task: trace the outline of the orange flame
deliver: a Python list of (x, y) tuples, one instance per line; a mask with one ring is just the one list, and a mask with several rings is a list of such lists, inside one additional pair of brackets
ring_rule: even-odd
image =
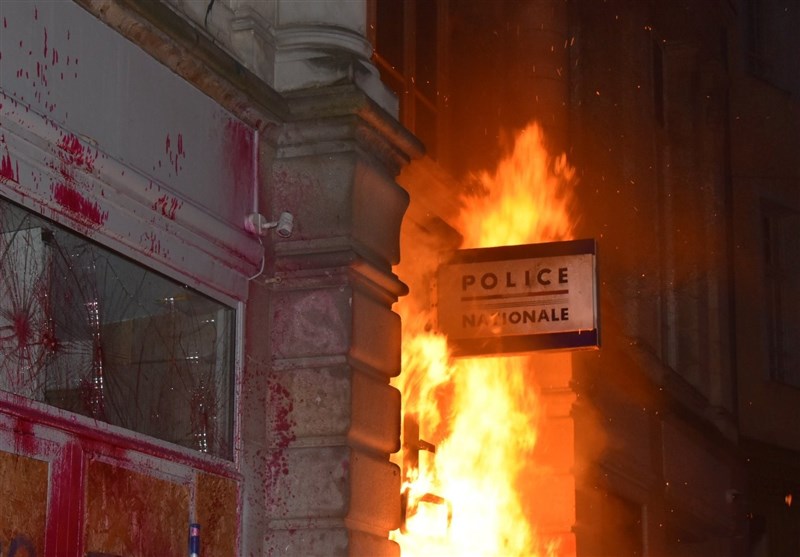
[[(411, 285), (411, 294), (395, 307), (403, 320), (403, 370), (395, 385), (403, 392), (404, 413), (417, 419), (421, 439), (436, 444), (435, 453), (420, 449), (418, 469), (406, 470), (407, 516), (404, 530), (391, 533), (405, 556), (556, 556), (556, 546), (539, 541), (525, 513), (517, 484), (536, 443), (539, 403), (534, 390), (529, 357), (500, 357), (453, 360), (448, 353), (446, 338), (429, 327), (434, 316), (412, 310), (415, 288), (428, 289), (428, 285)], [(517, 136), (513, 152), (499, 163), (494, 173), (484, 172), (478, 176), (482, 194), (464, 199), (457, 225), (464, 239), (464, 247), (485, 247), (571, 239), (573, 229), (570, 214), (575, 173), (563, 155), (554, 159), (545, 150), (541, 129), (533, 123)]]
[(571, 239), (575, 224), (570, 217), (575, 171), (568, 163), (564, 154), (554, 158), (549, 156), (544, 144), (543, 133), (537, 124), (531, 124), (517, 136), (513, 152), (499, 163), (494, 175), (484, 172), (479, 176), (485, 195), (466, 198), (459, 220), (459, 227), (464, 239), (463, 248), (500, 246)]

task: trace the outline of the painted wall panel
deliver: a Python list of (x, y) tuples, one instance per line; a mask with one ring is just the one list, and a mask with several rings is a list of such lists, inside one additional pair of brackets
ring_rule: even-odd
[(238, 487), (235, 480), (205, 473), (198, 473), (196, 479), (196, 518), (201, 527), (201, 556), (226, 557), (234, 557), (236, 553), (236, 544), (238, 524)]
[(184, 555), (187, 551), (190, 491), (188, 486), (145, 475), (110, 464), (94, 460), (89, 463), (87, 474), (87, 498), (85, 551), (123, 556), (134, 555), (142, 557), (163, 557), (167, 555)]
[(198, 522), (201, 526), (201, 556), (233, 557), (237, 551), (239, 532), (239, 481), (231, 463), (218, 460), (212, 461), (180, 449), (160, 456), (142, 435), (122, 431), (80, 416), (59, 425), (55, 417), (43, 418), (42, 408), (17, 397), (19, 405), (14, 405), (11, 395), (0, 393), (3, 404), (12, 403), (13, 409), (26, 417), (0, 410), (0, 557), (6, 557), (13, 540), (20, 551), (30, 546), (35, 552), (18, 552), (15, 557), (50, 555), (77, 557), (97, 555), (145, 556), (186, 555), (189, 523)]
[(0, 555), (43, 555), (45, 534), (45, 520), (47, 508), (48, 479), (49, 467), (47, 462), (9, 453), (0, 450), (0, 492), (2, 499), (0, 506)]

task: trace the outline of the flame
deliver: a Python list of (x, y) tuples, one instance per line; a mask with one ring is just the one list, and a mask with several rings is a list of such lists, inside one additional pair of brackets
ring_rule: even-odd
[[(403, 321), (403, 370), (394, 385), (403, 392), (404, 414), (419, 423), (420, 438), (435, 445), (435, 453), (420, 449), (418, 467), (410, 470), (407, 461), (404, 470), (409, 510), (404, 530), (391, 533), (405, 556), (454, 556), (555, 557), (557, 546), (537, 539), (534, 525), (529, 523), (517, 484), (529, 461), (536, 442), (540, 405), (534, 390), (530, 357), (490, 357), (453, 360), (448, 353), (446, 338), (430, 328), (434, 315), (419, 311), (414, 301), (415, 286), (424, 290), (428, 285), (411, 285), (411, 294), (395, 306)], [(513, 151), (499, 163), (495, 171), (478, 174), (480, 194), (464, 198), (457, 225), (464, 239), (463, 247), (487, 247), (571, 239), (574, 225), (570, 218), (575, 173), (564, 157), (549, 157), (540, 127), (533, 123), (517, 135)], [(417, 438), (405, 441), (413, 445)], [(415, 259), (414, 265), (425, 264)]]
[(575, 224), (570, 217), (575, 171), (568, 163), (564, 154), (554, 158), (549, 155), (546, 149), (542, 132), (537, 124), (531, 124), (517, 136), (513, 152), (499, 163), (494, 174), (483, 172), (479, 176), (484, 195), (466, 197), (459, 221), (459, 227), (464, 239), (463, 248), (500, 246), (571, 239)]

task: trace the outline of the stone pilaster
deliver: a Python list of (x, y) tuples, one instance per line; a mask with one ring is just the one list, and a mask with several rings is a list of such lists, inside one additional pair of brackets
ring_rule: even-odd
[(274, 241), (264, 275), (257, 279), (270, 290), (266, 328), (271, 355), (265, 378), (267, 427), (265, 491), (267, 528), (263, 544), (267, 555), (399, 555), (399, 548), (387, 539), (389, 531), (399, 526), (400, 470), (389, 461), (389, 454), (399, 449), (400, 393), (388, 383), (400, 370), (400, 319), (390, 308), (406, 288), (391, 271), (399, 256), (399, 229), (409, 196), (393, 179), (408, 157), (419, 154), (420, 144), (353, 85), (297, 93), (288, 100), (296, 120), (272, 130), (267, 138), (274, 148), (274, 159), (268, 171), (266, 209), (274, 216), (285, 210), (295, 214), (293, 237)]
[(221, 5), (216, 15), (212, 13), (212, 31), (220, 41), (227, 44), (244, 64), (278, 92), (294, 91), (346, 82), (354, 83), (380, 106), (396, 114), (398, 107), (397, 99), (381, 81), (377, 70), (370, 61), (374, 49), (366, 38), (367, 16), (367, 0), (330, 1), (326, 0), (308, 0), (300, 2), (293, 0), (240, 0), (233, 12), (227, 12)]
[(528, 478), (525, 488), (528, 495), (525, 499), (529, 509), (529, 515), (543, 543), (556, 543), (558, 548), (557, 554), (562, 557), (574, 557), (577, 553), (574, 530), (576, 522), (575, 422), (573, 415), (573, 407), (576, 400), (576, 394), (572, 386), (573, 368), (571, 352), (535, 354), (532, 359), (536, 374), (538, 393), (543, 409), (539, 429), (539, 435), (534, 455), (533, 472)]

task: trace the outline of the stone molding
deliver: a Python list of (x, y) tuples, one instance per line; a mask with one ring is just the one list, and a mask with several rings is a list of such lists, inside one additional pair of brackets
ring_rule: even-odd
[(288, 111), (284, 99), (258, 76), (222, 48), (209, 36), (162, 2), (142, 2), (135, 0), (75, 0), (76, 3), (130, 40), (248, 124), (260, 130), (288, 118)]
[(422, 151), (420, 144), (385, 111), (351, 83), (288, 93), (286, 97), (291, 119), (261, 136), (275, 155), (265, 181), (265, 201), (273, 210), (290, 210), (295, 216), (295, 234), (273, 242), (265, 282), (269, 280), (268, 329), (271, 356), (266, 387), (273, 399), (267, 408), (267, 459), (269, 463), (264, 548), (267, 554), (289, 546), (294, 554), (362, 554), (396, 556), (398, 545), (388, 540), (388, 533), (400, 525), (400, 469), (387, 458), (399, 448), (401, 396), (388, 380), (400, 372), (400, 318), (390, 307), (407, 289), (391, 269), (399, 259), (399, 230), (410, 197), (394, 180), (401, 167)]

